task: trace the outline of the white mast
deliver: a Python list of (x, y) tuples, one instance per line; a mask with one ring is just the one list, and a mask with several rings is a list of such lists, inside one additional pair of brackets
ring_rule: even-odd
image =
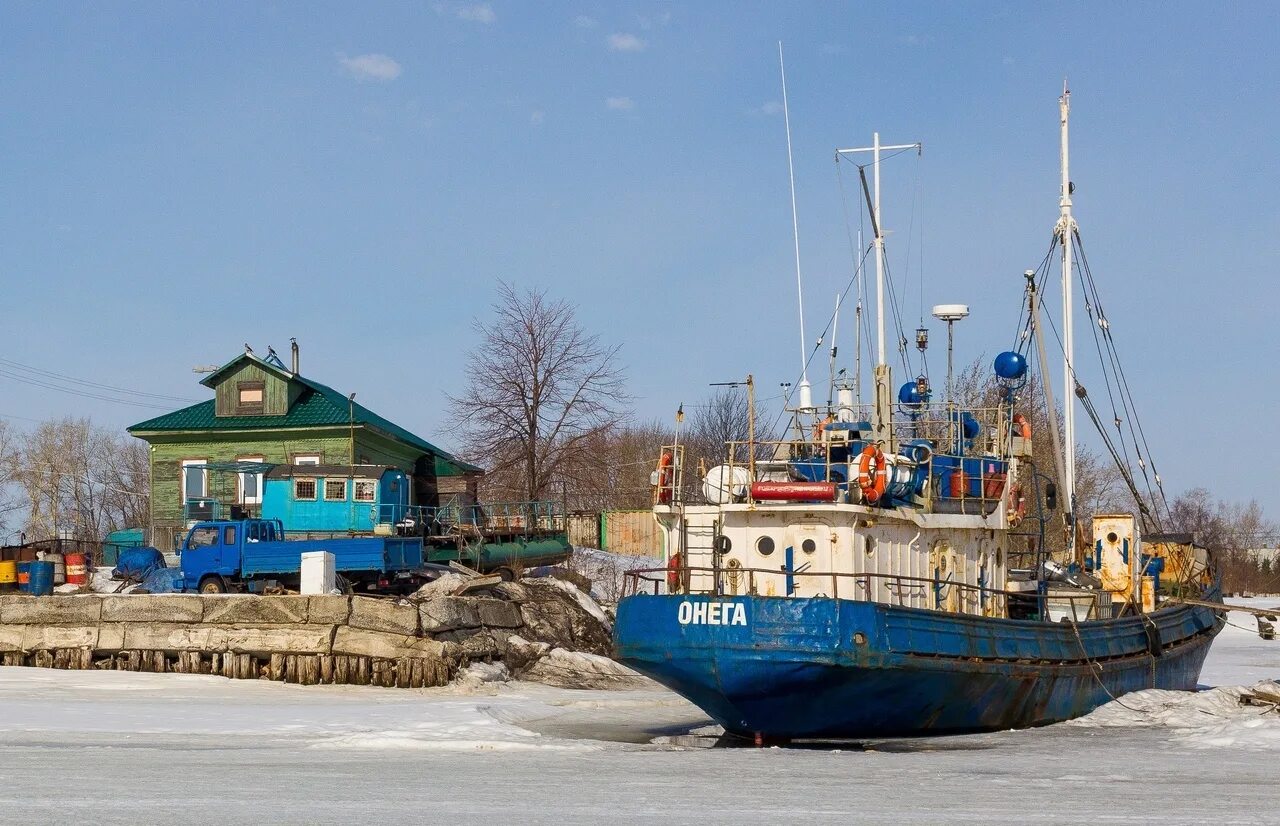
[(1070, 103), (1069, 90), (1064, 80), (1064, 91), (1060, 98), (1061, 172), (1060, 217), (1054, 229), (1062, 246), (1062, 278), (1064, 377), (1064, 455), (1065, 513), (1067, 521), (1069, 547), (1074, 553), (1075, 527), (1075, 482), (1076, 470), (1074, 404), (1075, 391), (1073, 331), (1073, 285), (1072, 240), (1076, 227), (1072, 212), (1072, 189), (1069, 176), (1068, 121)]
[(892, 441), (892, 413), (889, 384), (890, 376), (887, 358), (885, 323), (884, 281), (884, 226), (882, 218), (880, 196), (880, 151), (894, 151), (923, 148), (921, 143), (888, 146), (880, 144), (880, 137), (877, 131), (873, 136), (873, 146), (867, 147), (837, 150), (837, 154), (850, 154), (869, 151), (873, 153), (873, 190), (872, 223), (876, 256), (877, 342), (875, 377), (875, 418), (874, 425), (877, 440), (889, 445)]
[(801, 274), (800, 251), (798, 237), (798, 221), (795, 190), (788, 102), (787, 96), (782, 42), (778, 41), (784, 112), (784, 120), (786, 131), (792, 214), (793, 214), (793, 237), (799, 313), (799, 325), (802, 371), (799, 389), (800, 401), (798, 406), (802, 409), (812, 408), (811, 386), (807, 377), (807, 342), (804, 329), (803, 295)]

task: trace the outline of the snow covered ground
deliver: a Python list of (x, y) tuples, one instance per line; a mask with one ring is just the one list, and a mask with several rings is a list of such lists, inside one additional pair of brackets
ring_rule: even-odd
[[(0, 823), (486, 823), (763, 823), (796, 822), (889, 823), (1280, 823), (1280, 715), (1237, 705), (1235, 692), (1139, 692), (1075, 722), (1042, 729), (966, 737), (875, 742), (855, 748), (715, 749), (650, 744), (655, 737), (682, 744), (679, 735), (708, 722), (696, 708), (664, 690), (577, 691), (498, 681), (500, 669), (478, 667), (459, 686), (418, 692), (354, 687), (307, 687), (206, 677), (0, 668)], [(1208, 686), (1242, 686), (1280, 677), (1280, 642), (1262, 641), (1245, 615), (1233, 614), (1210, 654), (1201, 680)]]

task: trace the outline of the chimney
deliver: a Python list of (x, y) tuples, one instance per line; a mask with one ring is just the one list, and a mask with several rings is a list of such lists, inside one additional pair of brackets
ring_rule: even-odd
[(291, 338), (291, 352), (292, 356), (291, 365), (292, 373), (296, 375), (299, 374), (299, 347), (296, 338)]

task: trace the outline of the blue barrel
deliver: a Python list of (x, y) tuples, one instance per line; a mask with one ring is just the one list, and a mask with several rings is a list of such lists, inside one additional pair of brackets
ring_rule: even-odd
[(52, 595), (54, 586), (54, 563), (47, 561), (35, 561), (30, 564), (30, 591), (34, 596)]
[(30, 567), (32, 563), (29, 561), (20, 561), (16, 563), (18, 591), (23, 592), (30, 592)]

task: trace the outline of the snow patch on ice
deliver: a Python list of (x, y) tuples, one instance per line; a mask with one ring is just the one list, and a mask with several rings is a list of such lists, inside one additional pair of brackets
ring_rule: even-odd
[(1250, 687), (1221, 687), (1199, 692), (1188, 692), (1153, 689), (1130, 693), (1100, 707), (1090, 714), (1063, 725), (1087, 728), (1165, 728), (1173, 730), (1172, 742), (1192, 748), (1243, 748), (1257, 750), (1280, 749), (1280, 710), (1269, 704), (1246, 704), (1243, 699), (1256, 695), (1267, 697), (1280, 696), (1280, 682), (1264, 681)]

